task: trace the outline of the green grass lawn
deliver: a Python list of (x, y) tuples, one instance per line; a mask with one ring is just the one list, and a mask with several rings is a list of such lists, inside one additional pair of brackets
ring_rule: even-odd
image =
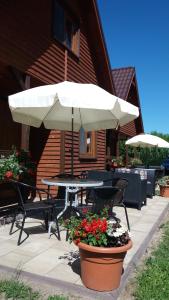
[[(0, 300), (3, 295), (3, 299), (17, 300), (43, 300), (43, 296), (38, 292), (32, 290), (32, 288), (21, 282), (20, 281), (11, 279), (12, 280), (4, 280), (0, 281)], [(50, 296), (46, 299), (49, 300), (67, 300), (70, 298), (58, 295), (53, 295), (55, 296)]]
[(145, 267), (143, 271), (137, 275), (136, 282), (136, 290), (134, 294), (136, 300), (169, 300), (169, 221), (163, 226), (163, 235), (162, 240), (159, 245), (157, 249), (152, 252), (150, 257), (145, 261)]

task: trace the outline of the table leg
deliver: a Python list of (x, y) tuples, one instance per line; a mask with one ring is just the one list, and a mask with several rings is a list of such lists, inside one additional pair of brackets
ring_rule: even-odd
[[(70, 215), (73, 211), (80, 216), (81, 214), (78, 209), (77, 207), (78, 205), (78, 201), (77, 192), (80, 190), (77, 188), (72, 188), (66, 187), (65, 196), (65, 204), (64, 209), (56, 216), (57, 220), (65, 213), (67, 209), (70, 209)], [(50, 221), (48, 227), (48, 236), (50, 239), (51, 233), (52, 226), (56, 223), (54, 221)], [(71, 194), (75, 194), (75, 198), (73, 201), (71, 198)]]

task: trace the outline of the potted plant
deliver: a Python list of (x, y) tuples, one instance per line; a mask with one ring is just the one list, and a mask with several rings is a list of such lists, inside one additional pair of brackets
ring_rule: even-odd
[(112, 167), (114, 168), (118, 167), (122, 167), (124, 165), (123, 160), (124, 159), (120, 156), (118, 157), (113, 157), (112, 160)]
[(85, 213), (85, 217), (72, 216), (69, 220), (64, 221), (64, 225), (68, 231), (70, 242), (74, 242), (79, 247), (81, 267), (81, 278), (84, 285), (91, 289), (99, 291), (107, 291), (115, 289), (119, 287), (123, 268), (123, 261), (127, 252), (132, 246), (130, 235), (126, 227), (122, 225), (119, 219), (110, 218), (108, 214), (108, 208), (106, 208), (99, 214), (94, 214), (89, 211)]
[(130, 164), (132, 168), (134, 168), (138, 166), (138, 165), (142, 165), (142, 162), (140, 158), (131, 158), (130, 160)]
[[(3, 193), (4, 197), (13, 196), (11, 195), (12, 191), (10, 187), (10, 183), (9, 180), (12, 179), (21, 181), (28, 184), (33, 185), (35, 181), (36, 167), (36, 165), (31, 159), (30, 153), (24, 150), (18, 151), (15, 149), (12, 154), (9, 155), (5, 157), (6, 156), (1, 156), (0, 161), (0, 177), (1, 191), (3, 188)], [(29, 192), (27, 191), (25, 195), (25, 201), (28, 196)]]
[(160, 189), (160, 196), (165, 197), (169, 197), (169, 176), (164, 176), (158, 180), (158, 182)]
[(9, 179), (13, 179), (22, 181), (29, 184), (33, 184), (34, 179), (36, 171), (36, 163), (31, 160), (31, 156), (30, 153), (24, 150), (19, 151), (15, 150), (14, 150), (12, 154), (8, 155), (7, 157), (3, 156), (0, 157), (0, 182), (5, 181)]

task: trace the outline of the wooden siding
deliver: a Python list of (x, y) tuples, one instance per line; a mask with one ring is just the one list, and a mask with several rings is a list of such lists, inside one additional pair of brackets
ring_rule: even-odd
[[(67, 69), (67, 80), (78, 82), (89, 82), (100, 85), (105, 89), (107, 85), (111, 91), (111, 85), (109, 80), (106, 81), (106, 77), (105, 72), (98, 73), (100, 62), (104, 63), (104, 58), (95, 52), (96, 48), (91, 49), (93, 36), (90, 36), (89, 24), (87, 24), (87, 10), (83, 10), (83, 4), (78, 0), (71, 3), (72, 8), (75, 8), (75, 13), (79, 13), (78, 17), (80, 21), (80, 54), (78, 58), (68, 50), (68, 57), (66, 63), (65, 48), (58, 42), (53, 40), (51, 35), (52, 15), (52, 0), (33, 0), (25, 1), (19, 0), (15, 1), (5, 0), (1, 0), (0, 3), (0, 63), (6, 66), (12, 66), (22, 72), (31, 75), (31, 87), (51, 83), (56, 83), (65, 80), (65, 65)], [(58, 131), (45, 131), (41, 129), (35, 129), (31, 128), (30, 141), (30, 149), (38, 162), (37, 179), (39, 186), (41, 186), (41, 177), (50, 176), (63, 171), (63, 166), (65, 166), (65, 171), (70, 171), (70, 132), (65, 132), (65, 138), (62, 140), (63, 135)], [(92, 169), (104, 169), (105, 163), (105, 152), (106, 146), (105, 135), (105, 131), (99, 131), (97, 137), (97, 160), (89, 161), (79, 161), (79, 134), (75, 132), (75, 156), (74, 160), (75, 168), (75, 173), (79, 173), (83, 170)], [(47, 135), (45, 145), (42, 137)], [(65, 150), (65, 161), (63, 161), (63, 153)], [(89, 0), (86, 5), (92, 5)], [(15, 92), (19, 92), (18, 87)], [(10, 93), (6, 90), (7, 95)], [(98, 31), (97, 36), (96, 43), (98, 38)], [(103, 76), (103, 81), (100, 80)]]
[(125, 135), (130, 137), (131, 135), (131, 137), (137, 135), (137, 130), (136, 126), (135, 121), (133, 121), (125, 125), (120, 128), (120, 133), (125, 134)]
[(90, 52), (89, 46), (86, 34), (83, 28), (81, 28), (80, 37), (80, 52), (79, 59), (75, 59), (73, 55), (69, 55), (68, 58), (68, 70), (67, 79), (71, 81), (80, 82), (84, 83), (87, 82), (98, 84), (97, 78), (94, 65), (93, 62), (93, 58)]
[[(56, 173), (60, 172), (60, 150), (61, 136), (60, 131), (51, 130), (51, 131), (44, 129), (41, 133), (41, 135), (37, 141), (37, 145), (33, 146), (36, 147), (36, 151), (32, 151), (37, 155), (35, 159), (36, 159), (38, 163), (37, 174), (37, 183), (39, 187), (44, 187), (41, 182), (41, 179), (48, 176), (52, 176), (56, 175)], [(46, 137), (44, 140), (45, 133), (46, 131)]]
[[(102, 131), (98, 131), (97, 134), (97, 160), (87, 160), (79, 159), (79, 133), (75, 133), (74, 136), (74, 173), (78, 175), (80, 175), (81, 171), (93, 169), (104, 169), (105, 165), (106, 144), (105, 130), (104, 132), (104, 130)], [(66, 132), (65, 139), (65, 170), (66, 172), (70, 172), (71, 168), (71, 155), (70, 151), (71, 147), (71, 132)]]
[(0, 60), (6, 64), (14, 66), (19, 70), (29, 74), (37, 78), (43, 82), (41, 83), (55, 83), (64, 80), (64, 51), (62, 46), (53, 42), (51, 38), (51, 18), (52, 6), (51, 8), (52, 1), (38, 0), (36, 1), (32, 0), (25, 2), (20, 0), (16, 1), (8, 1), (0, 1), (0, 41), (1, 39), (0, 48)]

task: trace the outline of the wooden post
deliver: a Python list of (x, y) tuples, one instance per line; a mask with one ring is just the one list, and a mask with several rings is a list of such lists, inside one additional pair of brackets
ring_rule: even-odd
[[(20, 87), (22, 91), (30, 88), (30, 76), (26, 74), (25, 80), (24, 82), (23, 75), (19, 70), (18, 70), (13, 67), (9, 67), (10, 71)], [(28, 150), (29, 150), (29, 142), (30, 126), (22, 124), (21, 131), (21, 149)]]
[(21, 149), (28, 150), (29, 150), (29, 140), (30, 130), (30, 126), (22, 124), (21, 133)]
[[(28, 150), (29, 150), (29, 142), (30, 130), (30, 126), (22, 124), (21, 135), (21, 149)], [(30, 76), (26, 75), (25, 81), (24, 86), (25, 84), (25, 90), (30, 88)]]

